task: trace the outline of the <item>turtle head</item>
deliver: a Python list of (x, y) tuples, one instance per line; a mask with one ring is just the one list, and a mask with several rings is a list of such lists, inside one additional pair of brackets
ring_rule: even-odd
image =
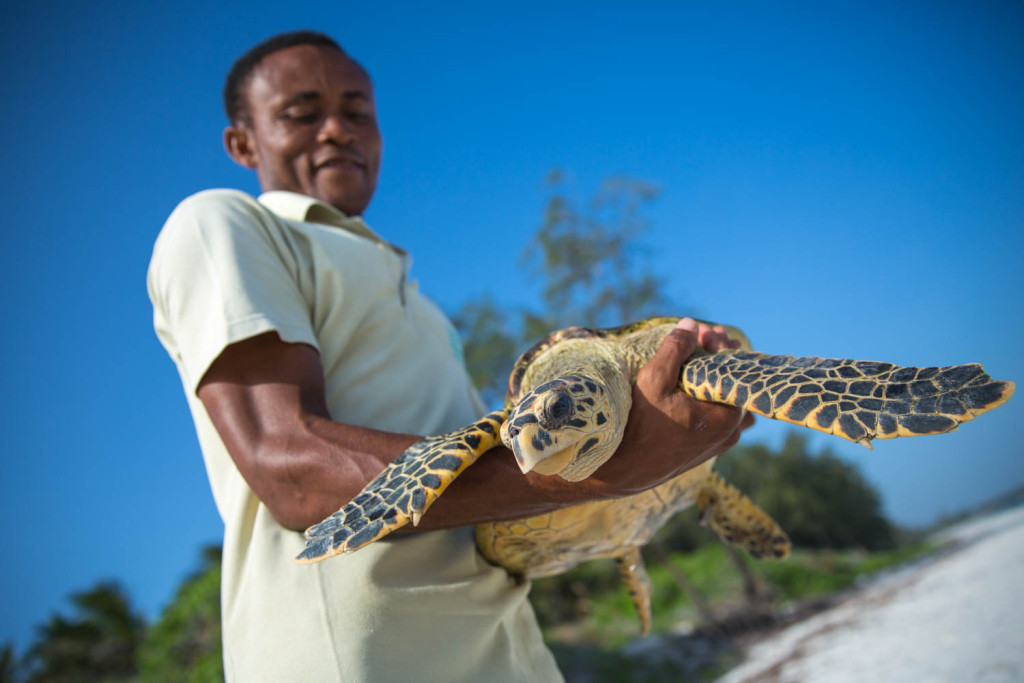
[(577, 481), (587, 477), (610, 457), (621, 441), (621, 433), (608, 391), (602, 384), (588, 377), (576, 375), (566, 375), (540, 385), (522, 397), (510, 412), (501, 429), (502, 440), (513, 452), (520, 468), (524, 473), (532, 471), (547, 475), (557, 474), (570, 481)]

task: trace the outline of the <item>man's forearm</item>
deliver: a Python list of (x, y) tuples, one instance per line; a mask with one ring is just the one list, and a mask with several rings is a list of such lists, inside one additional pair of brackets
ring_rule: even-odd
[[(323, 398), (323, 376), (318, 353), (311, 346), (283, 343), (276, 334), (270, 333), (229, 346), (209, 369), (200, 385), (199, 396), (243, 478), (284, 527), (300, 531), (338, 511), (420, 436), (390, 433), (332, 421)], [(558, 478), (521, 474), (510, 452), (502, 447), (488, 453), (461, 475), (423, 518), (420, 529), (437, 529), (470, 525), (487, 520), (512, 519), (546, 512), (568, 504), (612, 495), (601, 483), (571, 484)]]
[[(305, 345), (284, 343), (273, 332), (229, 346), (210, 368), (199, 386), (199, 396), (244, 479), (284, 527), (300, 531), (337, 511), (420, 437), (367, 429), (332, 420), (324, 401), (322, 368), (317, 350)], [(523, 475), (509, 451), (501, 446), (487, 453), (460, 475), (422, 518), (420, 530), (460, 527), (483, 522), (529, 517), (573, 504), (624, 496), (650, 488), (728, 449), (751, 420), (735, 408), (695, 401), (678, 390), (679, 368), (697, 345), (700, 334), (714, 334), (684, 321), (665, 341), (655, 357), (642, 370), (634, 386), (632, 406), (623, 442), (614, 456), (586, 480), (574, 482), (534, 473)], [(725, 348), (728, 341), (723, 334), (702, 342), (707, 349)]]
[[(243, 475), (282, 526), (295, 530), (303, 530), (332, 514), (355, 496), (409, 446), (419, 440), (416, 436), (389, 433), (347, 425), (316, 416), (303, 415), (299, 425), (283, 425), (280, 434), (264, 434), (259, 442), (246, 446), (228, 444), (230, 451), (246, 451), (247, 455), (234, 459), (256, 461), (258, 466), (244, 466)], [(408, 526), (406, 530), (433, 530), (473, 525), (482, 522), (522, 518), (545, 513), (567, 505), (616, 496), (614, 490), (598, 481), (571, 483), (560, 478), (521, 472), (509, 450), (500, 445), (486, 453), (462, 474), (431, 507), (417, 527)]]

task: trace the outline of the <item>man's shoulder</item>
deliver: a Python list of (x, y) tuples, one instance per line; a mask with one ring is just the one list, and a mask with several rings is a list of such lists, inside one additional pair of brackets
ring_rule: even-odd
[(175, 208), (171, 215), (172, 218), (179, 214), (188, 214), (218, 212), (229, 213), (243, 211), (251, 211), (268, 212), (253, 196), (240, 190), (224, 188), (216, 188), (201, 191), (191, 195), (182, 200)]
[(195, 253), (204, 252), (214, 244), (268, 244), (275, 239), (269, 234), (279, 230), (280, 220), (268, 209), (247, 193), (232, 189), (209, 189), (194, 194), (181, 201), (166, 220), (155, 241), (151, 264), (151, 270), (156, 263), (168, 260), (175, 262), (193, 257)]
[(196, 193), (182, 200), (175, 208), (165, 222), (157, 242), (180, 238), (207, 234), (211, 231), (245, 234), (264, 232), (271, 226), (278, 226), (281, 220), (268, 208), (251, 195), (235, 189), (208, 189)]

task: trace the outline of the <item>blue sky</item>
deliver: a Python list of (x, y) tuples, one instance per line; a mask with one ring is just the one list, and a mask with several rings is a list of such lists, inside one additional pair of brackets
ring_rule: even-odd
[[(485, 291), (507, 305), (528, 305), (537, 295), (514, 258), (541, 221), (547, 172), (564, 168), (573, 194), (584, 199), (608, 176), (624, 175), (656, 183), (662, 195), (650, 211), (651, 268), (665, 277), (678, 309), (741, 326), (762, 351), (940, 365), (979, 361), (999, 379), (1024, 379), (1024, 360), (1015, 343), (1024, 336), (1024, 11), (1017, 3), (727, 3), (429, 3), (308, 3), (304, 9), (284, 9), (285, 3), (201, 3), (194, 0), (160, 6), (43, 2), (4, 6), (1, 152), (8, 217), (0, 257), (5, 333), (0, 339), (3, 374), (0, 506), (7, 555), (0, 568), (5, 605), (0, 612), (0, 638), (26, 645), (35, 626), (66, 605), (66, 595), (110, 576), (121, 580), (151, 618), (221, 532), (176, 372), (153, 335), (144, 277), (153, 241), (164, 219), (182, 197), (211, 186), (258, 191), (253, 178), (228, 160), (221, 147), (220, 86), (231, 61), (251, 44), (277, 31), (314, 27), (334, 35), (374, 76), (385, 146), (379, 192), (366, 217), (379, 232), (413, 252), (415, 279), (448, 310)], [(901, 523), (921, 524), (1024, 483), (1019, 431), (1024, 403), (1021, 398), (946, 437), (878, 442), (873, 452), (822, 436), (813, 440), (857, 464), (882, 493), (887, 512)], [(762, 419), (747, 439), (779, 443), (787, 430)]]

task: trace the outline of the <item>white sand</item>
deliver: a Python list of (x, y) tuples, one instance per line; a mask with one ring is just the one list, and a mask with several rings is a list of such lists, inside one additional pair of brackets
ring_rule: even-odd
[(834, 608), (789, 627), (750, 648), (746, 662), (726, 674), (718, 683), (860, 683), (911, 682), (915, 683), (1024, 682), (1024, 509), (1019, 508), (950, 529), (945, 535), (963, 544), (960, 548), (933, 561), (889, 575), (859, 590)]

